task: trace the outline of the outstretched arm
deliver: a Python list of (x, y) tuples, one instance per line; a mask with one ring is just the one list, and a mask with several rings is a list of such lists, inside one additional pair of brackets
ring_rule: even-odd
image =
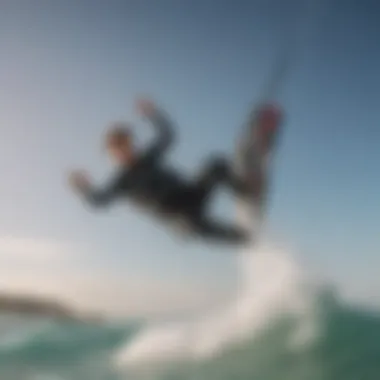
[(115, 198), (115, 194), (112, 188), (98, 189), (92, 188), (87, 191), (88, 192), (82, 194), (87, 202), (93, 206), (99, 207), (102, 206), (106, 206), (112, 202)]
[(172, 144), (174, 140), (174, 132), (171, 123), (168, 118), (163, 111), (158, 109), (154, 104), (148, 100), (139, 100), (137, 103), (137, 107), (139, 112), (150, 121), (157, 131), (157, 135), (154, 141), (147, 151), (147, 155), (151, 157), (158, 158), (163, 155)]
[(105, 206), (112, 202), (116, 198), (117, 188), (113, 183), (109, 185), (103, 189), (97, 189), (93, 187), (88, 177), (85, 173), (81, 172), (75, 172), (69, 175), (69, 182), (72, 188), (87, 202), (93, 206)]

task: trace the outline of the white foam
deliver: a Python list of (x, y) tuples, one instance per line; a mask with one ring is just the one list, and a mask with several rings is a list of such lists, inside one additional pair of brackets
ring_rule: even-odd
[[(227, 307), (220, 313), (212, 313), (192, 321), (152, 327), (145, 329), (117, 355), (116, 362), (119, 367), (139, 365), (148, 362), (158, 362), (198, 359), (210, 357), (222, 351), (238, 341), (248, 338), (252, 339), (269, 323), (285, 313), (301, 317), (309, 321), (313, 312), (312, 307), (313, 291), (304, 272), (290, 255), (285, 251), (263, 243), (255, 249), (248, 249), (241, 253), (242, 290), (237, 300)], [(299, 333), (294, 342), (303, 341), (311, 336), (311, 326), (309, 322), (304, 329), (308, 333)]]

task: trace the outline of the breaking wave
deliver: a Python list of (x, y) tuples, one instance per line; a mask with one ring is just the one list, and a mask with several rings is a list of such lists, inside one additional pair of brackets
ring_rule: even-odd
[(0, 318), (0, 379), (7, 380), (58, 379), (62, 380), (177, 379), (192, 379), (325, 380), (378, 380), (380, 376), (380, 314), (351, 306), (339, 299), (329, 287), (313, 280), (287, 251), (263, 245), (254, 252), (246, 251), (241, 254), (241, 285), (235, 301), (222, 309), (212, 311), (198, 318), (157, 324), (129, 322), (118, 326), (112, 324), (100, 326), (69, 323), (61, 324), (46, 320), (14, 319)]

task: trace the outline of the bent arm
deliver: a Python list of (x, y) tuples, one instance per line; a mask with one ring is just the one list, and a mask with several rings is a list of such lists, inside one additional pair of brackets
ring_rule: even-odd
[(99, 189), (91, 188), (81, 194), (83, 199), (89, 204), (92, 206), (97, 207), (101, 207), (108, 206), (116, 197), (116, 193), (113, 188), (109, 187), (111, 188)]
[(174, 133), (172, 125), (168, 118), (164, 112), (156, 109), (151, 114), (147, 115), (148, 119), (156, 130), (157, 134), (154, 141), (148, 149), (146, 153), (150, 157), (154, 158), (158, 158), (164, 154), (172, 144), (174, 140)]
[(81, 195), (84, 201), (92, 206), (97, 207), (103, 207), (107, 206), (118, 198), (120, 192), (122, 187), (126, 190), (128, 187), (128, 177), (124, 175), (115, 179), (111, 181), (105, 186), (101, 188), (97, 188), (93, 186), (89, 186), (81, 191)]
[(76, 171), (69, 175), (69, 183), (72, 188), (84, 201), (93, 206), (106, 206), (117, 198), (121, 190), (127, 191), (130, 186), (130, 182), (128, 173), (122, 172), (115, 177), (102, 188), (97, 188), (93, 186), (85, 173)]

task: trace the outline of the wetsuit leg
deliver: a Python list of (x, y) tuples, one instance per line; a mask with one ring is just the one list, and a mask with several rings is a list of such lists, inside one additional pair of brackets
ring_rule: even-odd
[(227, 244), (238, 245), (248, 242), (249, 238), (249, 234), (242, 229), (236, 226), (231, 225), (222, 223), (212, 220), (204, 220), (206, 219), (197, 221), (197, 231), (199, 235), (203, 238), (207, 240), (211, 240), (218, 241), (223, 244)]
[(241, 244), (247, 242), (250, 236), (245, 230), (236, 225), (220, 222), (212, 219), (206, 216), (206, 211), (207, 201), (217, 186), (224, 184), (233, 190), (237, 194), (243, 196), (251, 193), (250, 185), (241, 180), (234, 172), (226, 159), (222, 157), (216, 157), (209, 161), (204, 167), (195, 183), (195, 187), (201, 195), (198, 199), (197, 208), (193, 208), (198, 212), (192, 214), (194, 225), (199, 235), (206, 239), (214, 240), (227, 244)]
[(236, 193), (240, 195), (249, 194), (250, 189), (248, 184), (241, 180), (234, 172), (226, 159), (222, 157), (217, 157), (210, 160), (203, 168), (195, 181), (188, 183), (182, 183), (171, 191), (167, 192), (162, 203), (167, 207), (173, 209), (173, 211), (182, 211), (196, 218), (202, 217), (205, 207), (210, 196), (216, 187), (224, 184), (231, 188)]
[(208, 199), (217, 186), (222, 184), (226, 184), (238, 194), (246, 194), (249, 190), (248, 186), (235, 176), (227, 161), (223, 158), (217, 158), (210, 161), (204, 168), (196, 181), (189, 184), (183, 184), (170, 193), (165, 202), (165, 207), (170, 212), (184, 216), (190, 223), (195, 232), (201, 237), (207, 240), (218, 241), (223, 244), (242, 244), (248, 241), (249, 235), (246, 231), (238, 226), (213, 220), (206, 216), (207, 212)]
[(168, 213), (176, 214), (185, 218), (189, 223), (189, 227), (199, 236), (207, 240), (217, 241), (223, 244), (242, 244), (248, 240), (248, 235), (242, 228), (226, 223), (220, 222), (206, 216), (206, 210), (208, 194), (205, 188), (198, 186), (189, 185), (180, 187), (165, 200), (165, 208)]
[(192, 219), (196, 219), (203, 214), (203, 207), (206, 196), (205, 191), (201, 188), (192, 184), (182, 184), (176, 187), (166, 194), (161, 201), (161, 205), (162, 204), (167, 213), (180, 214), (188, 217)]
[(233, 191), (239, 195), (244, 195), (249, 193), (250, 189), (249, 185), (239, 178), (234, 172), (229, 163), (225, 158), (221, 157), (215, 157), (208, 162), (201, 171), (197, 181), (197, 186), (204, 190), (205, 194), (209, 195), (215, 188), (217, 186), (224, 184), (231, 188)]

